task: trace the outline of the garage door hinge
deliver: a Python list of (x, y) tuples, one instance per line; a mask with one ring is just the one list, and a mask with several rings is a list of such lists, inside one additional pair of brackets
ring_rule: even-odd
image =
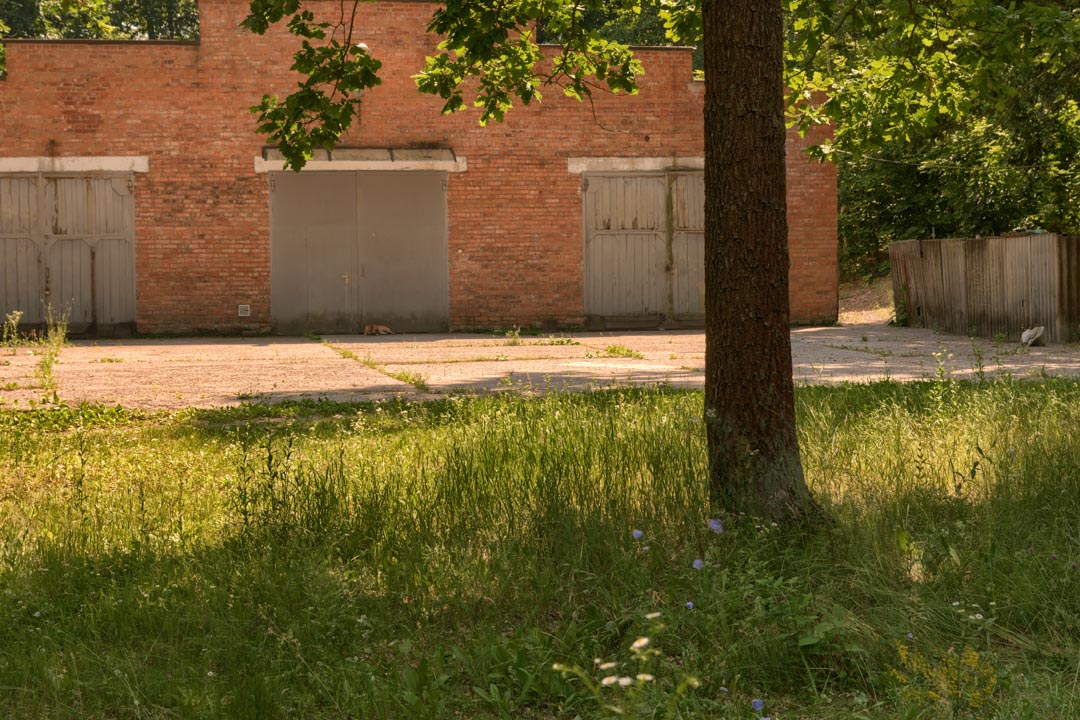
[(449, 186), (448, 179), (444, 176), (442, 183), (442, 188), (443, 192), (448, 191), (448, 184)]
[(274, 192), (276, 184), (274, 178), (271, 176), (269, 179), (269, 189)]
[(134, 192), (136, 185), (134, 176), (129, 176), (127, 183), (127, 188), (130, 192)]
[(582, 177), (582, 189), (583, 191), (587, 191), (589, 186), (589, 182), (587, 178)]

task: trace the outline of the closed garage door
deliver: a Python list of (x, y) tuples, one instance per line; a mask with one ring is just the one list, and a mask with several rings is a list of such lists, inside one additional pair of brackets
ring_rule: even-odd
[(585, 207), (585, 308), (588, 326), (596, 329), (612, 328), (702, 325), (704, 321), (704, 270), (703, 249), (704, 181), (700, 171), (629, 175), (591, 175), (586, 178)]
[(271, 269), (272, 311), (275, 327), (279, 332), (358, 332), (367, 323), (385, 324), (396, 332), (436, 332), (448, 330), (446, 173), (438, 172), (332, 172), (271, 173), (272, 257)]
[(134, 222), (130, 175), (85, 175), (24, 174), (0, 176), (0, 312), (21, 311), (23, 324), (44, 324), (49, 307), (54, 313), (66, 316), (72, 332), (109, 332), (121, 327), (128, 329), (135, 323)]

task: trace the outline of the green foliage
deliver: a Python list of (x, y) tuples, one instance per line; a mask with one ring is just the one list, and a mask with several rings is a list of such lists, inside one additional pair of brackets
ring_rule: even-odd
[(38, 5), (37, 0), (0, 0), (0, 33), (8, 37), (27, 37), (33, 34), (31, 29), (37, 17), (38, 11)]
[[(584, 7), (579, 24), (586, 31), (595, 32), (604, 38), (632, 46), (665, 46), (673, 42), (665, 25), (664, 15), (673, 7), (656, 0), (644, 0), (638, 5), (604, 4), (599, 7)], [(556, 34), (545, 20), (541, 19), (538, 28), (538, 37), (541, 43), (562, 43), (566, 38), (566, 34)], [(694, 52), (694, 68), (701, 68), (703, 61), (703, 49), (699, 42)]]
[[(636, 78), (644, 71), (627, 46), (582, 28), (584, 10), (600, 8), (604, 4), (595, 0), (581, 4), (453, 0), (435, 12), (429, 30), (446, 38), (440, 45), (441, 53), (428, 59), (423, 70), (416, 76), (418, 88), (423, 92), (434, 94), (445, 100), (443, 112), (450, 113), (464, 109), (466, 105), (462, 83), (473, 77), (478, 84), (471, 104), (481, 109), (480, 122), (501, 121), (516, 99), (526, 105), (541, 98), (540, 85), (557, 85), (568, 96), (580, 99), (591, 96), (594, 80), (612, 92), (636, 93)], [(551, 70), (541, 70), (538, 66), (543, 57), (531, 27), (541, 20), (551, 34), (562, 39), (562, 51), (553, 57)], [(641, 7), (629, 0), (620, 3), (623, 8)]]
[[(415, 77), (419, 90), (443, 98), (445, 114), (467, 108), (464, 85), (468, 80), (471, 104), (481, 109), (480, 123), (502, 119), (516, 99), (526, 105), (542, 98), (541, 85), (559, 86), (566, 95), (580, 99), (591, 96), (595, 82), (612, 92), (636, 92), (636, 78), (644, 71), (625, 45), (602, 37), (598, 32), (580, 30), (583, 12), (611, 4), (593, 0), (583, 5), (517, 0), (513, 2), (451, 0), (435, 11), (428, 29), (444, 37), (439, 54), (429, 58)], [(298, 89), (283, 100), (267, 95), (252, 111), (260, 116), (260, 130), (282, 152), (288, 167), (299, 171), (317, 148), (333, 148), (350, 126), (360, 105), (362, 90), (378, 85), (381, 63), (370, 56), (365, 46), (353, 44), (351, 38), (357, 10), (357, 3), (333, 24), (318, 20), (301, 0), (253, 0), (242, 26), (260, 35), (287, 18), (288, 31), (302, 40), (291, 68), (305, 76)], [(565, 37), (562, 51), (545, 64), (535, 37), (535, 25), (542, 20), (550, 32)], [(637, 4), (627, 0), (621, 3), (629, 9)]]
[(300, 49), (295, 52), (291, 69), (304, 76), (298, 88), (282, 101), (276, 96), (264, 95), (259, 105), (250, 109), (259, 116), (259, 131), (278, 147), (290, 168), (300, 170), (318, 148), (332, 149), (351, 124), (360, 106), (363, 92), (382, 83), (377, 74), (383, 64), (370, 55), (366, 45), (353, 43), (354, 18), (342, 16), (336, 24), (316, 19), (313, 12), (302, 8), (299, 0), (253, 0), (250, 13), (240, 25), (261, 35), (287, 15), (291, 15), (287, 25), (288, 31), (300, 39)]
[(997, 703), (998, 678), (996, 670), (990, 660), (969, 646), (958, 652), (953, 647), (939, 660), (930, 660), (919, 651), (902, 642), (897, 642), (900, 667), (892, 671), (902, 698), (931, 713), (945, 711), (947, 717), (989, 717)]
[(686, 0), (682, 2), (662, 3), (663, 8), (659, 14), (664, 23), (665, 29), (668, 36), (672, 41), (688, 44), (695, 44), (701, 41), (704, 35), (700, 0)]
[(835, 141), (818, 148), (819, 155), (836, 159), (840, 168), (842, 263), (849, 274), (876, 274), (883, 271), (888, 242), (896, 239), (997, 234), (1027, 227), (1067, 233), (1080, 231), (1080, 175), (1076, 170), (1080, 155), (1080, 65), (1072, 48), (1080, 29), (1080, 12), (1050, 1), (1006, 5), (988, 0), (945, 6), (899, 0), (872, 4), (854, 0), (823, 4), (792, 0), (789, 4), (788, 80), (795, 119), (804, 127), (827, 118), (836, 123)]
[(24, 38), (75, 39), (193, 39), (198, 37), (198, 12), (195, 0), (0, 0), (0, 32), (10, 37)]
[[(599, 710), (610, 717), (666, 718), (670, 719), (682, 717), (683, 698), (701, 685), (697, 678), (683, 674), (669, 662), (665, 662), (664, 654), (658, 649), (655, 638), (665, 627), (661, 620), (662, 612), (647, 613), (641, 626), (650, 634), (637, 637), (630, 645), (623, 660), (595, 658), (591, 669), (560, 663), (553, 664), (552, 669), (566, 679), (573, 679), (581, 683), (595, 701)], [(639, 624), (632, 620), (626, 624)], [(675, 676), (673, 680), (665, 675)]]
[(199, 20), (196, 0), (110, 0), (109, 14), (111, 23), (121, 37), (137, 39), (196, 39), (199, 35)]
[(40, 0), (38, 4), (38, 12), (35, 25), (37, 31), (34, 35), (47, 38), (108, 39), (116, 37), (116, 30), (110, 22), (109, 8), (107, 0)]

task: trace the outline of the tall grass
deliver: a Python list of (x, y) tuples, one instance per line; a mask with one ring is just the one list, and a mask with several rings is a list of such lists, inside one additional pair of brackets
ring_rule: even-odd
[[(1076, 713), (1079, 600), (1080, 440), (1080, 386), (1072, 382), (960, 384), (945, 382), (800, 389), (797, 401), (806, 476), (834, 521), (812, 533), (727, 515), (723, 535), (710, 531), (700, 393), (649, 390), (358, 405), (311, 403), (155, 415), (89, 406), (0, 413), (0, 704), (10, 716), (481, 718), (599, 717), (606, 713), (579, 677), (551, 670), (555, 662), (594, 675), (636, 673), (642, 661), (656, 680), (602, 689), (601, 698), (647, 717), (753, 718), (750, 698), (763, 697), (772, 715), (824, 717), (1069, 717)], [(966, 650), (1003, 690), (975, 698), (954, 680)], [(629, 644), (649, 634), (656, 655), (635, 656)], [(922, 660), (926, 673), (908, 672), (899, 649)], [(615, 671), (594, 669), (593, 658), (619, 663)], [(674, 694), (690, 675), (701, 687)]]

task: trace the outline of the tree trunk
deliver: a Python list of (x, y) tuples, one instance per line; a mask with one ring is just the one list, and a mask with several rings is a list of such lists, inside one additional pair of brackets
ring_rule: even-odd
[(704, 0), (705, 96), (705, 204), (706, 339), (705, 408), (712, 498), (720, 509), (745, 512), (778, 521), (808, 516), (812, 505), (801, 467), (795, 424), (788, 302), (789, 258), (787, 244), (782, 2), (778, 0)]

